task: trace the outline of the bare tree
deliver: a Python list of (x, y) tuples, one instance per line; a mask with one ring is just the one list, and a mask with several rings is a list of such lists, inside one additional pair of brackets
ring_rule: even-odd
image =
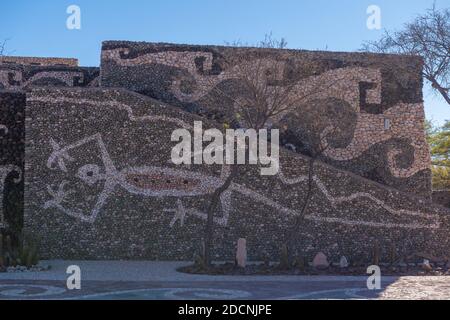
[[(233, 102), (234, 110), (228, 113), (224, 120), (228, 123), (236, 123), (242, 128), (253, 129), (257, 132), (263, 128), (269, 127), (287, 112), (300, 105), (305, 103), (315, 95), (328, 89), (342, 79), (336, 78), (311, 87), (306, 90), (300, 90), (296, 81), (283, 82), (284, 62), (269, 59), (262, 55), (250, 60), (245, 50), (242, 54), (234, 56), (230, 61), (225, 61), (226, 69), (232, 70), (234, 74), (233, 78), (238, 80), (241, 90), (240, 94), (235, 94), (223, 89), (211, 82), (212, 90), (220, 96)], [(226, 191), (238, 174), (237, 165), (231, 165), (231, 171), (223, 185), (216, 189), (211, 198), (207, 211), (207, 220), (205, 231), (204, 261), (207, 268), (211, 263), (211, 254), (214, 237), (214, 226), (213, 217), (222, 193)], [(311, 149), (314, 154), (310, 161), (309, 182), (308, 194), (301, 212), (302, 216), (306, 211), (311, 197), (314, 161), (323, 153), (322, 147)], [(276, 40), (269, 34), (254, 47), (261, 49), (285, 48), (287, 43), (284, 39)], [(243, 43), (239, 41), (232, 44), (239, 47)], [(301, 223), (301, 219), (297, 218), (295, 226)], [(313, 68), (313, 65), (305, 64), (305, 68)]]
[(253, 45), (243, 41), (239, 39), (231, 42), (225, 42), (225, 45), (235, 47), (252, 47), (263, 48), (280, 49), (284, 49), (286, 48), (288, 43), (287, 43), (286, 39), (282, 37), (281, 39), (274, 38), (272, 32), (265, 34), (264, 39)]
[(381, 53), (393, 53), (413, 55), (418, 55), (422, 57), (424, 61), (423, 72), (423, 77), (429, 81), (433, 89), (437, 91), (450, 106), (450, 9), (439, 10), (434, 6), (425, 13), (418, 16), (412, 22), (405, 24), (402, 30), (393, 32), (385, 31), (384, 35), (378, 41), (368, 42), (363, 45), (363, 50)]
[[(276, 112), (277, 108), (272, 101), (269, 107), (269, 100), (273, 100), (269, 92), (267, 77), (267, 66), (264, 70), (262, 61), (258, 61), (257, 65), (252, 64), (248, 64), (244, 57), (240, 57), (239, 59), (230, 61), (225, 61), (225, 65), (229, 69), (235, 68), (236, 78), (244, 85), (243, 92), (247, 93), (245, 98), (237, 98), (232, 94), (224, 90), (219, 89), (219, 87), (212, 83), (213, 90), (220, 95), (231, 100), (238, 109), (236, 112), (229, 112), (224, 120), (227, 124), (245, 122), (247, 128), (252, 128), (257, 131), (264, 127), (269, 117), (269, 108)], [(221, 196), (229, 187), (239, 172), (236, 165), (231, 165), (231, 170), (225, 181), (220, 187), (216, 189), (211, 198), (207, 211), (207, 221), (205, 229), (204, 263), (207, 268), (211, 263), (211, 256), (214, 239), (214, 213), (218, 205)], [(282, 38), (279, 40), (273, 38), (271, 34), (266, 34), (264, 40), (254, 47), (263, 48), (284, 48), (288, 43)], [(248, 46), (239, 40), (226, 44), (236, 47), (243, 47)]]
[(3, 56), (5, 54), (6, 48), (6, 44), (8, 40), (9, 39), (4, 39), (6, 40), (2, 40), (4, 41), (0, 43), (0, 56)]
[[(306, 194), (299, 212), (294, 218), (294, 222), (286, 234), (285, 244), (289, 260), (292, 260), (294, 254), (296, 244), (298, 241), (299, 231), (304, 221), (305, 216), (307, 212), (312, 198), (314, 194), (315, 163), (329, 147), (329, 139), (339, 134), (340, 129), (330, 121), (330, 117), (327, 117), (326, 114), (320, 114), (316, 113), (313, 117), (309, 117), (308, 127), (300, 137), (305, 149), (309, 155), (308, 164)], [(321, 131), (321, 129), (325, 123), (326, 125), (325, 129)]]

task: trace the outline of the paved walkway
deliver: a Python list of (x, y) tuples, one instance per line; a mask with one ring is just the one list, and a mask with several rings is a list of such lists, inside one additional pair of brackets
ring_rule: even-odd
[[(191, 275), (177, 272), (176, 268), (190, 263), (188, 262), (113, 261), (46, 261), (42, 263), (52, 265), (52, 270), (41, 272), (0, 273), (0, 299), (450, 299), (450, 277), (382, 277), (382, 290), (368, 290), (366, 286), (367, 276), (223, 276)], [(69, 265), (78, 265), (81, 269), (81, 290), (68, 290), (66, 286), (66, 270)]]

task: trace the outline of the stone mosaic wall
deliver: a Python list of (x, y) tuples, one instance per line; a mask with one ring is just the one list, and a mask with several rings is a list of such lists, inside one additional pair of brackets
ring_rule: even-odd
[[(229, 171), (227, 167), (194, 165), (174, 166), (169, 159), (174, 143), (169, 140), (173, 130), (179, 128), (191, 130), (194, 120), (204, 120), (204, 128), (220, 126), (213, 122), (163, 103), (123, 89), (89, 88), (36, 88), (27, 93), (25, 205), (24, 222), (25, 231), (41, 238), (42, 258), (91, 259), (190, 259), (200, 244), (205, 222), (205, 212), (211, 192), (223, 183)], [(311, 256), (322, 250), (334, 260), (343, 255), (355, 259), (370, 258), (375, 239), (379, 241), (384, 256), (392, 246), (401, 254), (423, 251), (437, 255), (448, 254), (449, 238), (449, 211), (422, 198), (407, 194), (335, 168), (319, 161), (316, 165), (313, 198), (301, 229), (298, 249)], [(249, 259), (277, 259), (283, 238), (304, 201), (307, 185), (307, 158), (297, 153), (281, 149), (281, 171), (276, 176), (260, 176), (258, 166), (240, 167), (238, 177), (223, 195), (215, 215), (216, 239), (214, 257), (218, 259), (234, 259), (237, 238), (247, 238)]]
[(22, 175), (24, 167), (24, 131), (25, 91), (33, 87), (45, 86), (60, 87), (93, 87), (98, 86), (99, 76), (99, 68), (91, 67), (77, 67), (77, 59), (51, 58), (17, 57), (2, 56), (0, 60), (0, 130), (1, 150), (0, 193), (2, 206), (0, 210), (0, 228), (7, 229), (15, 236), (20, 232), (23, 222), (23, 182)]
[(0, 89), (17, 90), (21, 90), (26, 89), (32, 86), (69, 86), (67, 87), (80, 86), (85, 87), (98, 86), (99, 78), (99, 68), (93, 67), (82, 67), (60, 66), (55, 65), (49, 66), (34, 66), (11, 64), (0, 64)]
[(25, 93), (6, 91), (0, 90), (0, 205), (0, 229), (11, 229), (15, 232), (21, 228), (23, 220), (23, 188), (24, 154), (25, 98)]
[(433, 190), (432, 194), (432, 198), (433, 202), (437, 203), (443, 206), (450, 208), (450, 190)]
[(319, 115), (325, 119), (314, 135), (319, 135), (331, 125), (340, 132), (327, 141), (330, 146), (320, 159), (336, 167), (350, 170), (359, 175), (395, 188), (429, 198), (431, 194), (430, 159), (423, 128), (424, 116), (422, 96), (421, 59), (414, 57), (357, 53), (312, 52), (307, 51), (241, 48), (108, 41), (103, 43), (101, 62), (102, 75), (101, 84), (105, 87), (123, 87), (176, 106), (188, 111), (219, 119), (237, 111), (236, 100), (246, 94), (242, 89), (242, 70), (262, 68), (268, 72), (269, 87), (294, 86), (293, 97), (308, 97), (293, 105), (277, 118), (273, 126), (283, 128), (282, 142), (299, 152), (304, 152), (301, 136), (307, 131), (312, 116)]
[(58, 65), (63, 66), (70, 66), (74, 67), (78, 66), (78, 59), (70, 58), (65, 58), (43, 57), (31, 57), (9, 56), (0, 56), (0, 64), (14, 64), (23, 65), (46, 66)]

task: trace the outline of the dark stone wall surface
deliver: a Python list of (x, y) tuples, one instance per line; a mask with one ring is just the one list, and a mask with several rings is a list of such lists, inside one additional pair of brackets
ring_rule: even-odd
[(450, 208), (450, 190), (433, 190), (432, 195), (433, 202), (434, 202), (448, 208)]
[(0, 90), (0, 205), (0, 229), (8, 229), (15, 234), (21, 229), (23, 221), (23, 190), (24, 186), (23, 181), (24, 162), (25, 128), (25, 93)]
[[(170, 160), (171, 148), (177, 143), (170, 140), (174, 129), (185, 128), (191, 131), (194, 120), (202, 120), (204, 129), (222, 126), (216, 123), (144, 96), (121, 89), (91, 88), (36, 88), (27, 93), (26, 126), (26, 160), (24, 226), (25, 231), (40, 238), (42, 258), (87, 259), (190, 259), (200, 245), (205, 224), (205, 212), (212, 192), (223, 183), (228, 171), (219, 165), (174, 165)], [(297, 250), (310, 258), (321, 250), (335, 261), (343, 254), (353, 260), (370, 258), (375, 240), (379, 242), (383, 257), (394, 247), (399, 256), (421, 251), (436, 255), (447, 255), (450, 240), (448, 231), (450, 215), (447, 209), (422, 198), (393, 189), (318, 161), (315, 165), (314, 193), (305, 218), (298, 232), (299, 238)], [(215, 216), (215, 259), (234, 259), (237, 238), (247, 238), (249, 259), (277, 259), (284, 239), (303, 203), (307, 191), (308, 157), (283, 149), (280, 153), (281, 169), (275, 176), (261, 176), (258, 166), (239, 167), (239, 173), (228, 191), (224, 193)]]
[[(308, 154), (304, 147), (305, 138), (315, 140), (331, 125), (338, 132), (328, 141), (331, 147), (321, 156), (321, 160), (339, 168), (349, 170), (364, 177), (398, 189), (425, 197), (431, 198), (430, 158), (423, 128), (424, 116), (422, 94), (421, 59), (417, 57), (360, 53), (349, 53), (291, 50), (244, 48), (115, 41), (105, 41), (102, 46), (101, 69), (101, 86), (106, 87), (123, 87), (206, 117), (220, 121), (240, 110), (235, 101), (246, 96), (242, 73), (249, 69), (251, 74), (259, 70), (267, 74), (267, 85), (271, 88), (294, 88), (289, 94), (293, 105), (272, 122), (274, 126), (283, 129), (281, 137), (283, 144), (303, 154)], [(312, 133), (308, 125), (319, 116), (323, 124), (317, 127)]]
[(15, 238), (20, 234), (23, 223), (23, 191), (24, 187), (22, 176), (24, 168), (25, 106), (25, 91), (33, 87), (45, 86), (60, 87), (98, 87), (99, 75), (99, 68), (93, 67), (77, 67), (77, 59), (18, 57), (4, 57), (0, 61), (0, 140), (1, 144), (0, 153), (0, 198), (1, 202), (0, 215), (0, 228), (4, 229)]

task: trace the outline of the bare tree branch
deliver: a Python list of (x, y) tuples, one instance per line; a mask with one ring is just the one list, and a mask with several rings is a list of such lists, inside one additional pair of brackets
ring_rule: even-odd
[[(315, 86), (304, 86), (304, 80), (292, 79), (286, 79), (285, 73), (286, 69), (286, 60), (280, 59), (268, 58), (267, 49), (279, 48), (285, 48), (287, 42), (283, 39), (275, 41), (269, 33), (256, 47), (261, 49), (250, 53), (245, 50), (224, 60), (223, 68), (227, 72), (225, 78), (235, 80), (239, 87), (239, 92), (231, 92), (232, 90), (224, 89), (217, 81), (213, 75), (207, 79), (212, 94), (207, 96), (213, 100), (219, 96), (222, 100), (227, 99), (233, 103), (232, 111), (228, 113), (226, 121), (230, 123), (237, 123), (244, 128), (258, 130), (269, 127), (286, 113), (295, 109), (302, 104), (306, 104), (322, 93), (344, 80), (344, 76), (340, 77), (334, 77), (329, 80), (325, 77), (316, 79)], [(327, 137), (331, 137), (335, 134), (335, 130), (327, 128), (320, 137), (325, 143), (319, 143), (313, 138), (305, 142), (311, 155), (308, 168), (308, 181), (307, 192), (299, 214), (295, 219), (292, 229), (287, 233), (291, 239), (297, 235), (299, 227), (302, 223), (314, 191), (313, 185), (314, 175), (314, 162), (321, 156), (328, 146)], [(221, 195), (229, 186), (238, 174), (236, 165), (231, 165), (232, 170), (225, 183), (215, 191), (211, 198), (207, 213), (207, 222), (205, 230), (205, 244), (204, 261), (207, 268), (211, 263), (211, 253), (213, 241), (213, 216)], [(317, 123), (308, 125), (308, 135), (312, 136), (320, 132), (326, 120), (317, 118)], [(313, 63), (305, 62), (304, 70), (309, 71), (314, 71)], [(242, 41), (235, 41), (232, 45), (242, 47)], [(289, 248), (294, 242), (287, 239)]]
[(439, 10), (433, 5), (426, 13), (418, 16), (412, 22), (405, 24), (402, 30), (393, 32), (385, 31), (384, 35), (377, 41), (369, 42), (363, 44), (363, 50), (372, 52), (417, 55), (422, 57), (424, 62), (423, 71), (423, 77), (431, 83), (432, 88), (436, 90), (450, 106), (450, 9)]
[(3, 56), (5, 54), (6, 48), (6, 44), (8, 40), (9, 39), (4, 39), (6, 40), (2, 40), (4, 41), (0, 43), (0, 56)]

